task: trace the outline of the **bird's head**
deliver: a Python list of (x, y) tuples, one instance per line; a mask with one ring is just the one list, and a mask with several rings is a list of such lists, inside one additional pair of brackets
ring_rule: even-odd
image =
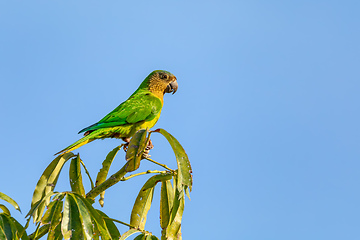
[(171, 73), (167, 71), (161, 70), (156, 70), (151, 73), (150, 74), (147, 78), (149, 81), (149, 90), (152, 92), (160, 93), (163, 95), (166, 93), (173, 93), (173, 94), (177, 91), (178, 87), (178, 85), (176, 77)]

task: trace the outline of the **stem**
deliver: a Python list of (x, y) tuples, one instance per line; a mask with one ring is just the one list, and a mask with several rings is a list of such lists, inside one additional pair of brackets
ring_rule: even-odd
[(107, 189), (120, 181), (124, 177), (127, 172), (126, 170), (127, 164), (127, 162), (119, 171), (114, 174), (101, 184), (100, 185), (96, 187), (91, 189), (86, 195), (86, 198), (94, 200), (96, 196), (100, 195), (99, 194)]
[(135, 174), (133, 174), (127, 177), (123, 177), (121, 180), (121, 181), (125, 181), (130, 179), (131, 178), (141, 175), (155, 173), (159, 173), (164, 174), (168, 172), (166, 171), (161, 171), (155, 170), (151, 171), (153, 170), (148, 170), (148, 171)]
[(91, 184), (91, 188), (94, 188), (94, 184), (88, 171), (85, 165), (82, 160), (80, 161), (85, 170), (85, 171), (89, 178)]
[(164, 164), (159, 163), (149, 158), (145, 158), (145, 159), (158, 165), (161, 166), (166, 169), (172, 172), (174, 172), (174, 170), (168, 167)]
[(136, 227), (132, 226), (131, 225), (121, 221), (114, 219), (106, 217), (103, 218), (106, 219), (122, 224), (131, 228), (135, 228)]

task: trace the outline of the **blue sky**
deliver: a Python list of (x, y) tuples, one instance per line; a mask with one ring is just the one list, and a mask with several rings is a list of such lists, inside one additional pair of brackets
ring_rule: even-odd
[[(360, 67), (359, 1), (353, 1), (98, 1), (13, 1), (0, 1), (0, 72), (1, 90), (0, 99), (2, 135), (0, 142), (1, 149), (0, 190), (17, 200), (25, 214), (29, 210), (32, 193), (40, 175), (53, 158), (53, 154), (77, 140), (79, 130), (99, 120), (129, 96), (152, 70), (163, 69), (171, 72), (178, 78), (179, 88), (175, 95), (166, 95), (162, 115), (156, 126), (172, 133), (186, 149), (193, 167), (194, 183), (191, 201), (186, 202), (182, 230), (184, 239), (322, 239), (358, 239), (360, 219), (359, 107)], [(107, 191), (104, 210), (114, 218), (127, 221), (138, 191), (149, 176), (142, 176), (117, 185)], [(106, 154), (122, 141), (113, 139), (94, 142), (78, 149), (94, 179)], [(153, 136), (155, 148), (151, 154), (154, 159), (174, 167), (174, 158), (169, 146), (161, 136)], [(159, 236), (158, 196), (155, 197), (146, 228)], [(58, 191), (70, 190), (66, 165), (59, 181)], [(113, 173), (125, 163), (122, 152), (112, 167)], [(151, 164), (143, 163), (141, 170), (159, 169)], [(24, 216), (12, 211), (15, 217), (21, 222)], [(121, 233), (127, 230), (121, 225)]]

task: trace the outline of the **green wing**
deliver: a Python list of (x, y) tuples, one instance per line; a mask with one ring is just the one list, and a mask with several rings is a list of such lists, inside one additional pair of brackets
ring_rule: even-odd
[(127, 124), (131, 124), (136, 123), (142, 121), (150, 121), (154, 119), (160, 112), (162, 107), (162, 103), (160, 99), (151, 93), (138, 93), (130, 97), (129, 99), (122, 103), (116, 108), (97, 123), (83, 129), (79, 133), (98, 129), (119, 126)]

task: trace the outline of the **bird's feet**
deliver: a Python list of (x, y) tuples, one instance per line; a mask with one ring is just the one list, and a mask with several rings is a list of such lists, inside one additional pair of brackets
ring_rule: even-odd
[(153, 146), (152, 142), (150, 138), (149, 141), (145, 149), (145, 150), (149, 150), (148, 151), (154, 148), (154, 144)]
[(154, 148), (154, 145), (153, 145), (151, 140), (149, 138), (149, 141), (143, 153), (143, 158), (149, 158), (152, 156), (150, 155), (149, 154), (150, 150)]
[(123, 146), (123, 149), (126, 153), (130, 142), (130, 138), (123, 138), (121, 139), (125, 142)]

